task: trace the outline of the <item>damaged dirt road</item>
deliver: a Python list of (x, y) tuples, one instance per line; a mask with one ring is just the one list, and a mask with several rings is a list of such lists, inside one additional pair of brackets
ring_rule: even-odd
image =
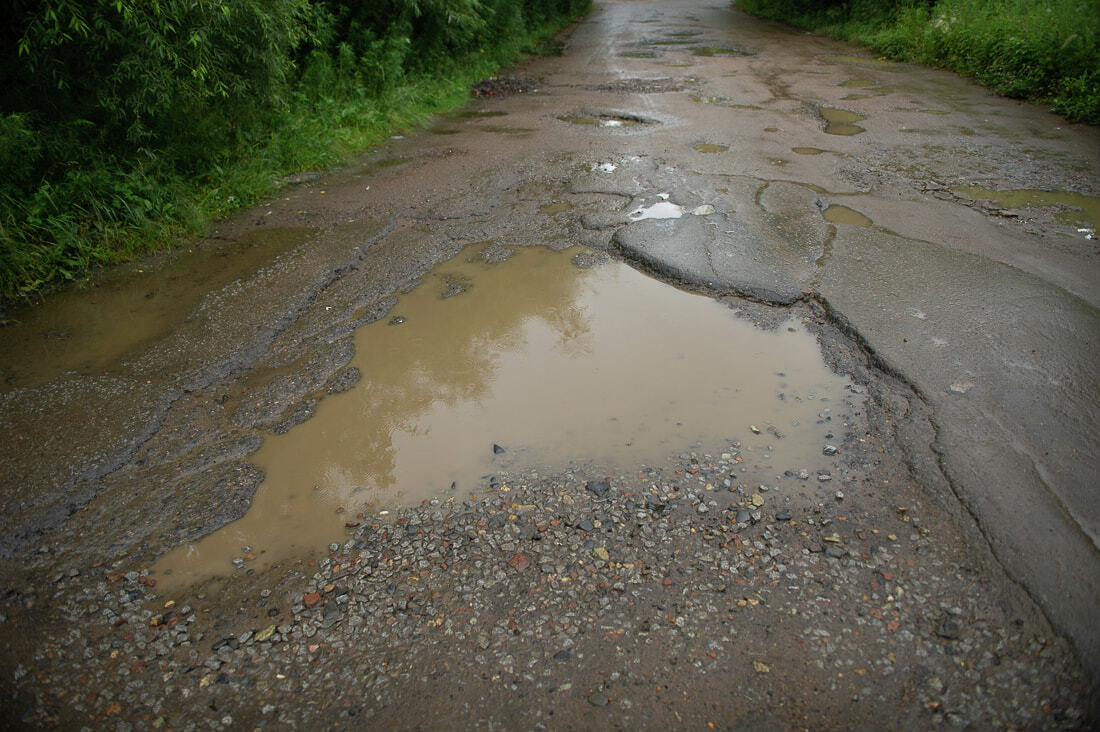
[(8, 726), (110, 729), (277, 728), (768, 728), (1087, 727), (1093, 721), (1098, 663), (1097, 354), (1097, 134), (942, 73), (873, 59), (849, 47), (754, 20), (721, 3), (607, 2), (562, 36), (561, 54), (539, 57), (486, 84), (469, 106), (334, 172), (296, 175), (279, 197), (230, 221), (190, 250), (107, 275), (96, 287), (60, 295), (0, 330), (2, 713)]

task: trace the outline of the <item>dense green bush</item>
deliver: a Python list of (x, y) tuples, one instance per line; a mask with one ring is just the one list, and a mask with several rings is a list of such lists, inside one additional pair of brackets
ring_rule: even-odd
[(0, 158), (6, 175), (0, 178), (0, 299), (30, 296), (58, 282), (77, 277), (96, 264), (118, 261), (273, 191), (272, 178), (291, 170), (324, 165), (444, 106), (459, 103), (467, 86), (585, 9), (586, 0), (64, 0), (11, 0), (0, 14), (0, 63), (6, 83), (0, 87)]
[(1048, 103), (1055, 111), (1071, 119), (1100, 125), (1100, 0), (737, 0), (737, 5), (749, 12), (867, 45), (871, 49), (895, 59), (949, 68), (967, 74), (1005, 96)]

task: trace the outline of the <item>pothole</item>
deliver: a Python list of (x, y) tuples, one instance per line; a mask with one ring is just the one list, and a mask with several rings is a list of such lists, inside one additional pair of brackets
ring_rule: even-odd
[(648, 124), (656, 124), (656, 121), (639, 116), (617, 113), (580, 113), (556, 116), (558, 120), (572, 124), (600, 127), (630, 127)]
[(831, 204), (823, 212), (823, 216), (825, 220), (835, 224), (843, 224), (863, 227), (867, 227), (873, 225), (872, 220), (863, 214), (849, 207), (837, 204)]
[(684, 81), (668, 78), (652, 79), (636, 78), (629, 78), (587, 87), (589, 90), (608, 93), (635, 93), (642, 94), (675, 92), (682, 91), (686, 86)]
[(691, 54), (695, 56), (704, 57), (751, 56), (756, 53), (748, 49), (733, 47), (695, 46), (690, 49)]
[(0, 329), (0, 393), (16, 388), (37, 386), (69, 371), (97, 375), (116, 371), (118, 362), (138, 348), (164, 336), (192, 315), (204, 296), (252, 272), (315, 235), (314, 228), (260, 228), (241, 237), (238, 241), (174, 254), (171, 259), (119, 268), (106, 274), (94, 287), (62, 291), (38, 304), (8, 311), (9, 324)]
[[(436, 268), (417, 288), (401, 296), (391, 313), (404, 319), (396, 326), (381, 320), (358, 329), (353, 364), (363, 374), (356, 387), (321, 401), (313, 417), (283, 435), (269, 436), (252, 460), (266, 475), (246, 516), (196, 543), (179, 546), (156, 566), (160, 586), (178, 586), (214, 575), (260, 568), (282, 559), (305, 557), (344, 537), (347, 528), (432, 497), (464, 495), (492, 483), (499, 470), (561, 471), (579, 463), (614, 472), (662, 460), (695, 444), (752, 434), (743, 454), (775, 471), (828, 469), (829, 459), (822, 450), (830, 435), (830, 410), (842, 408), (847, 381), (826, 369), (816, 340), (799, 321), (790, 320), (774, 331), (759, 330), (713, 299), (680, 291), (616, 262), (584, 269), (573, 264), (577, 251), (529, 248), (495, 265), (470, 252)], [(445, 299), (440, 296), (457, 281), (466, 289)]]
[(709, 143), (698, 143), (692, 146), (692, 149), (702, 153), (715, 153), (724, 152), (730, 149), (728, 145)]
[(821, 148), (800, 146), (798, 147), (791, 148), (794, 153), (801, 155), (819, 155), (827, 151)]
[(819, 107), (818, 112), (826, 122), (825, 133), (836, 135), (851, 136), (867, 131), (855, 123), (868, 118), (864, 115), (848, 110), (826, 107)]
[(1100, 197), (1087, 195), (1068, 191), (1045, 191), (1030, 189), (995, 190), (974, 186), (953, 188), (955, 192), (973, 200), (982, 200), (991, 201), (1007, 209), (1038, 208), (1060, 208), (1064, 209), (1055, 214), (1055, 219), (1066, 225), (1081, 225), (1089, 229), (1082, 228), (1078, 233), (1088, 233), (1095, 230), (1100, 219)]

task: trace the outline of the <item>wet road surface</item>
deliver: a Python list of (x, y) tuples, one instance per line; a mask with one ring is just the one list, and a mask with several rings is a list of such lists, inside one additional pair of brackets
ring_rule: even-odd
[[(938, 72), (868, 58), (848, 47), (750, 19), (721, 4), (607, 2), (565, 35), (563, 55), (530, 60), (491, 96), (342, 168), (287, 186), (284, 195), (238, 216), (174, 261), (153, 260), (85, 292), (66, 295), (4, 330), (1, 438), (4, 671), (12, 719), (24, 724), (157, 727), (290, 725), (727, 726), (1080, 726), (1092, 700), (1086, 669), (1097, 661), (1097, 462), (1095, 172), (1099, 135)], [(659, 442), (625, 461), (571, 447), (539, 453), (544, 437), (519, 438), (469, 428), (476, 486), (425, 492), (419, 476), (406, 501), (381, 498), (365, 479), (351, 481), (370, 496), (358, 507), (320, 504), (330, 529), (305, 529), (297, 557), (230, 540), (219, 563), (176, 585), (158, 560), (226, 534), (283, 471), (261, 454), (320, 453), (307, 441), (339, 403), (392, 396), (411, 369), (370, 377), (371, 359), (393, 366), (386, 339), (404, 329), (437, 359), (455, 332), (419, 331), (402, 304), (441, 281), (456, 310), (478, 290), (435, 264), (481, 252), (489, 270), (551, 255), (519, 248), (565, 250), (547, 303), (528, 306), (572, 333), (566, 292), (574, 271), (606, 272), (608, 255), (668, 282), (718, 300), (724, 325), (673, 309), (699, 358), (722, 362), (735, 325), (760, 328), (759, 337), (815, 334), (821, 353), (785, 347), (717, 387), (761, 391), (775, 411), (758, 420), (747, 406), (716, 397), (728, 419), (689, 435), (662, 427)], [(772, 383), (778, 359), (793, 356), (837, 382), (836, 412), (790, 415), (777, 395), (801, 390)], [(517, 315), (514, 291), (536, 288), (502, 268), (497, 299), (466, 316), (482, 331)], [(534, 403), (512, 411), (551, 432), (594, 417)], [(668, 342), (625, 320), (603, 334), (667, 355)], [(647, 387), (607, 409), (609, 418), (636, 401), (681, 422)], [(542, 392), (542, 376), (516, 391)]]

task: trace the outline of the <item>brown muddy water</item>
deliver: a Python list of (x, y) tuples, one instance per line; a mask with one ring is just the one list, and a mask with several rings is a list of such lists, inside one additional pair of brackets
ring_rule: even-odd
[(309, 228), (263, 229), (232, 243), (202, 249), (164, 260), (111, 271), (101, 280), (54, 295), (39, 304), (10, 312), (10, 323), (0, 329), (0, 394), (16, 388), (37, 386), (70, 371), (88, 375), (118, 371), (118, 363), (137, 348), (167, 334), (190, 314), (203, 296), (255, 271), (279, 254), (308, 240), (315, 231)]
[(836, 224), (844, 224), (865, 227), (872, 226), (873, 222), (870, 218), (859, 212), (846, 206), (835, 204), (830, 204), (823, 212), (823, 216), (826, 221)]
[(713, 299), (680, 291), (615, 262), (587, 269), (571, 263), (578, 250), (523, 249), (503, 263), (487, 264), (473, 248), (435, 269), (391, 310), (391, 316), (361, 328), (355, 335), (355, 364), (363, 376), (351, 391), (325, 398), (312, 418), (282, 435), (270, 436), (252, 459), (267, 475), (246, 516), (196, 543), (179, 546), (155, 567), (170, 587), (233, 571), (232, 558), (248, 569), (307, 555), (344, 538), (347, 524), (376, 520), (394, 510), (433, 497), (462, 497), (481, 488), (497, 471), (531, 470), (558, 473), (580, 464), (591, 475), (613, 474), (660, 462), (693, 446), (719, 451), (741, 438), (748, 462), (766, 461), (773, 472), (827, 467), (822, 447), (827, 431), (820, 415), (843, 408), (847, 380), (825, 368), (815, 337), (793, 319), (770, 333), (759, 329)]

